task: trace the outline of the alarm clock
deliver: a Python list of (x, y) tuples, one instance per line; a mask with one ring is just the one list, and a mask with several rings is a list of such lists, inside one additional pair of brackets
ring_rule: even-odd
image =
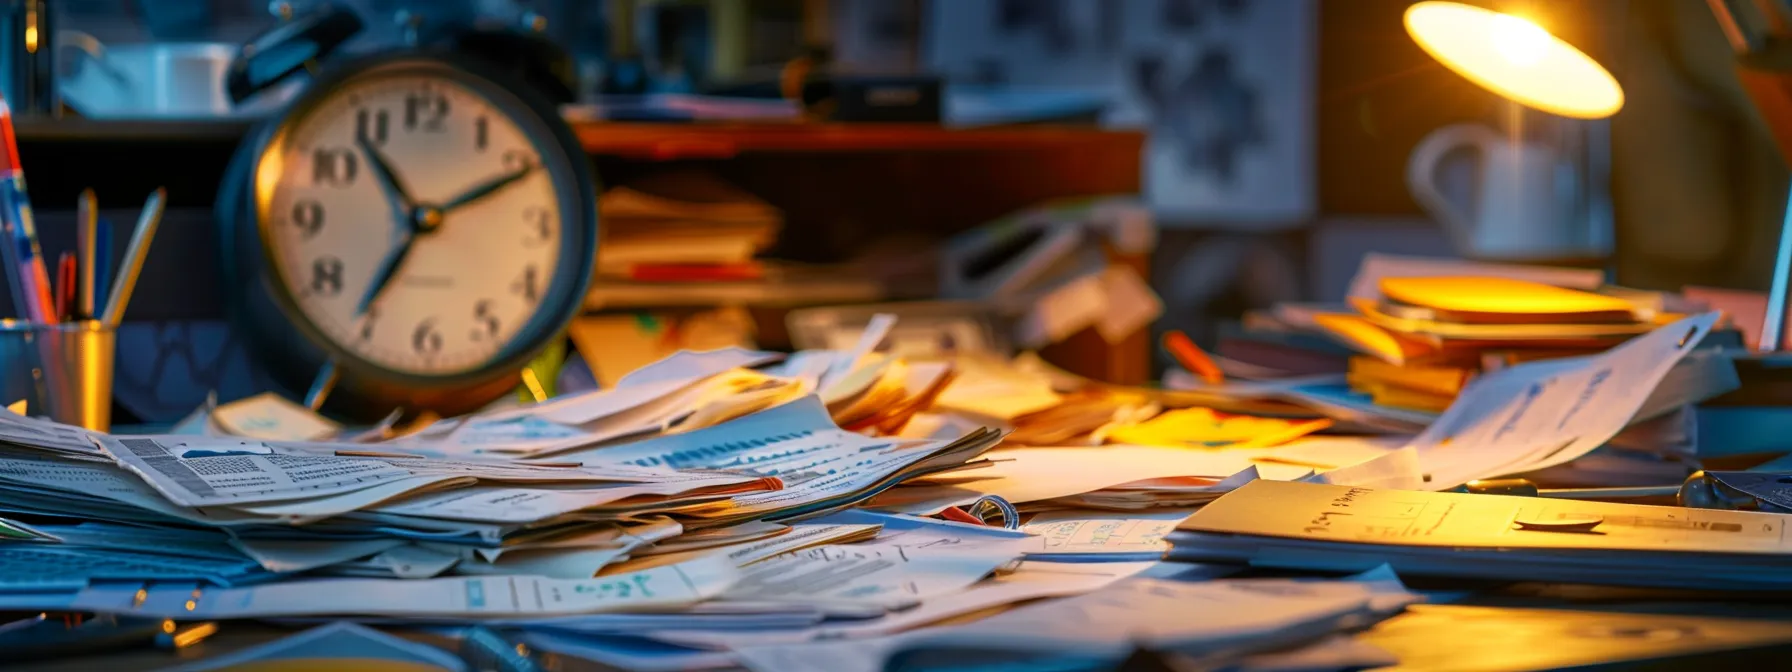
[(473, 410), (514, 389), (531, 359), (556, 340), (583, 305), (595, 262), (598, 233), (595, 187), (588, 159), (553, 105), (487, 60), (416, 45), (320, 65), (318, 60), (360, 29), (353, 12), (333, 9), (292, 20), (245, 46), (230, 72), (228, 91), (239, 101), (302, 71), (320, 71), (287, 106), (259, 125), (241, 144), (220, 192), (217, 215), (233, 319), (261, 365), (291, 390), (312, 390), (307, 402), (343, 417), (370, 421), (398, 409), (453, 415)]

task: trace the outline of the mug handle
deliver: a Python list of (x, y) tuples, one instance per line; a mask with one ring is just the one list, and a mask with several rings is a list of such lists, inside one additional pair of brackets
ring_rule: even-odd
[(72, 48), (86, 55), (90, 61), (108, 75), (119, 86), (128, 87), (130, 83), (129, 78), (110, 61), (104, 43), (88, 33), (79, 30), (65, 29), (56, 32), (56, 49)]
[(1464, 253), (1472, 248), (1474, 221), (1470, 212), (1444, 195), (1436, 184), (1437, 173), (1444, 155), (1465, 147), (1479, 148), (1483, 153), (1505, 140), (1496, 131), (1482, 124), (1464, 123), (1439, 128), (1423, 139), (1410, 154), (1407, 170), (1408, 187), (1414, 199), (1437, 219), (1458, 250)]

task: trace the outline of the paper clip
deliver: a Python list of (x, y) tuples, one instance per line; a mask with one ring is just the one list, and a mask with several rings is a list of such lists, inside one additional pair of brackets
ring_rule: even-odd
[(986, 525), (1017, 531), (1020, 527), (1020, 516), (1017, 509), (1013, 505), (1003, 498), (995, 495), (985, 495), (964, 508), (966, 513), (980, 522)]

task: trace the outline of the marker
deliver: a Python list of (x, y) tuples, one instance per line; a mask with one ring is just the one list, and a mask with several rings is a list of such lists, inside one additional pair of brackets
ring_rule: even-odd
[(35, 231), (34, 219), (28, 197), (9, 106), (0, 98), (0, 226), (4, 227), (6, 235), (4, 243), (7, 270), (14, 288), (14, 297), (25, 318), (34, 323), (47, 324), (55, 322), (49, 276)]

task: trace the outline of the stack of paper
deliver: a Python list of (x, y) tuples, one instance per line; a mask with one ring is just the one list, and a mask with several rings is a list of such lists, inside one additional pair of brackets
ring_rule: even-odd
[[(279, 398), (257, 398), (201, 409), (184, 435), (109, 436), (14, 414), (0, 414), (0, 564), (0, 609), (71, 610), (191, 619), (351, 617), (499, 626), (536, 646), (644, 669), (686, 669), (773, 642), (885, 638), (1018, 602), (1081, 595), (1142, 572), (1169, 549), (1165, 537), (1196, 507), (1262, 478), (1347, 483), (1419, 483), (1417, 452), (1396, 442), (1305, 436), (1326, 424), (1171, 408), (1155, 392), (1074, 381), (1025, 361), (911, 360), (881, 351), (890, 320), (879, 317), (850, 348), (777, 355), (738, 349), (679, 353), (618, 377), (607, 389), (403, 427), (343, 428)], [(1288, 614), (1311, 615), (1316, 635), (1341, 626), (1336, 614), (1362, 615), (1360, 594), (1333, 604), (1322, 590), (1267, 609), (1266, 628)], [(1041, 445), (999, 446), (1008, 427)]]
[(654, 282), (679, 281), (709, 282), (759, 278), (760, 270), (752, 259), (774, 241), (781, 226), (782, 213), (756, 198), (706, 175), (686, 173), (668, 175), (607, 191), (600, 199), (599, 208), (606, 235), (599, 253), (598, 272), (616, 278)]
[(1243, 562), (1255, 566), (1356, 572), (1386, 563), (1402, 574), (1703, 589), (1759, 590), (1792, 588), (1792, 543), (1787, 540), (1788, 515), (1519, 497), (1386, 490), (1318, 484), (1257, 481), (1240, 488), (1198, 511), (1170, 536), (1173, 558), (1202, 562)]
[(1343, 629), (1368, 625), (1418, 599), (1393, 581), (1303, 581), (1282, 579), (1226, 580), (1195, 583), (1132, 578), (1091, 594), (1026, 606), (972, 623), (922, 629), (898, 636), (856, 641), (749, 647), (738, 652), (749, 668), (763, 672), (877, 670), (891, 666), (921, 668), (969, 659), (1018, 667), (1047, 664), (1078, 669), (1103, 669), (1117, 663), (1138, 648), (1156, 651), (1182, 651), (1211, 660), (1292, 646)]

